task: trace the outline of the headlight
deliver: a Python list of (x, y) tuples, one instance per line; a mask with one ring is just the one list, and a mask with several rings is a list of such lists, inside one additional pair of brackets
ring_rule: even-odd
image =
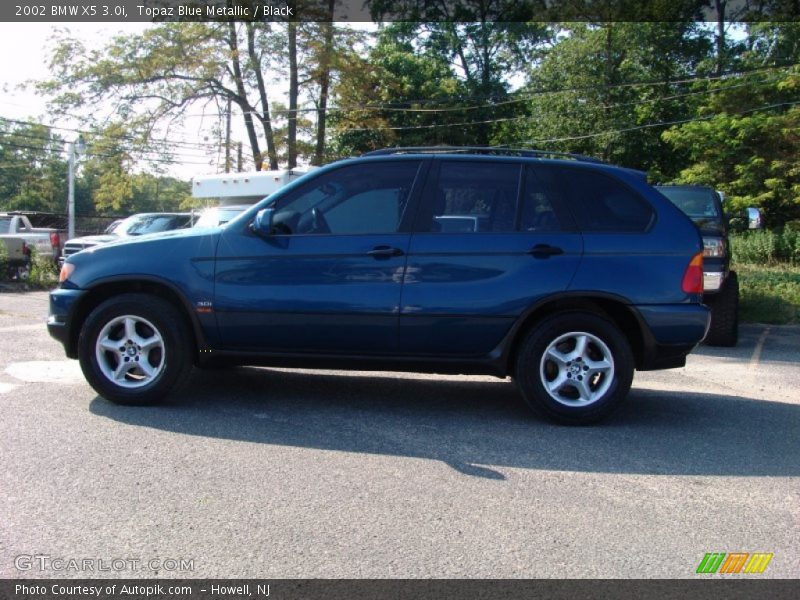
[(59, 276), (59, 283), (66, 281), (75, 270), (75, 265), (70, 263), (65, 262), (62, 267)]
[(711, 238), (703, 237), (703, 244), (704, 248), (703, 255), (705, 257), (725, 257), (725, 244), (723, 238)]

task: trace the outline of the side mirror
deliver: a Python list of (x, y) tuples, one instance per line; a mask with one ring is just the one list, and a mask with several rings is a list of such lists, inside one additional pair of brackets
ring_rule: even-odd
[(250, 230), (258, 236), (266, 239), (273, 235), (273, 228), (274, 208), (265, 208), (258, 211), (254, 219), (250, 225)]
[(760, 210), (758, 208), (750, 207), (746, 209), (748, 225), (748, 229), (759, 229), (763, 228), (763, 217)]

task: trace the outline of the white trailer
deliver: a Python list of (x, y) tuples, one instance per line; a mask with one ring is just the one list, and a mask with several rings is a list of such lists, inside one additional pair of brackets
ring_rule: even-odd
[(230, 173), (198, 176), (193, 179), (192, 186), (192, 197), (197, 198), (209, 199), (208, 206), (224, 206), (252, 204), (260, 200), (303, 175), (314, 167), (309, 167), (302, 169)]

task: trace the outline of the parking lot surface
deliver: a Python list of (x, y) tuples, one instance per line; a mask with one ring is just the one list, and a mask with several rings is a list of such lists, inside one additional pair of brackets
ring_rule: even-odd
[[(165, 405), (148, 409), (116, 406), (97, 396), (84, 380), (79, 368), (46, 333), (47, 293), (0, 293), (0, 577), (160, 577), (367, 578), (700, 577), (694, 572), (706, 552), (766, 552), (774, 555), (762, 577), (798, 577), (800, 568), (800, 327), (745, 325), (736, 349), (699, 347), (683, 369), (637, 374), (628, 403), (607, 421), (592, 427), (564, 427), (536, 420), (527, 413), (511, 382), (489, 377), (244, 368), (194, 373), (188, 385)], [(101, 572), (46, 568), (18, 556), (83, 560), (127, 560), (125, 568)], [(184, 571), (168, 560), (190, 561)]]

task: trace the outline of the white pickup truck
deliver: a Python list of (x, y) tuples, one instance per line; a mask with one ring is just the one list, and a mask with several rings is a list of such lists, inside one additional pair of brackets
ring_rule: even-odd
[(61, 253), (63, 244), (66, 238), (63, 231), (51, 228), (34, 228), (27, 216), (13, 213), (0, 213), (0, 243), (4, 243), (8, 251), (8, 255), (12, 256), (15, 248), (19, 247), (19, 242), (10, 240), (23, 240), (28, 248), (35, 248), (40, 256), (49, 256), (56, 264)]

